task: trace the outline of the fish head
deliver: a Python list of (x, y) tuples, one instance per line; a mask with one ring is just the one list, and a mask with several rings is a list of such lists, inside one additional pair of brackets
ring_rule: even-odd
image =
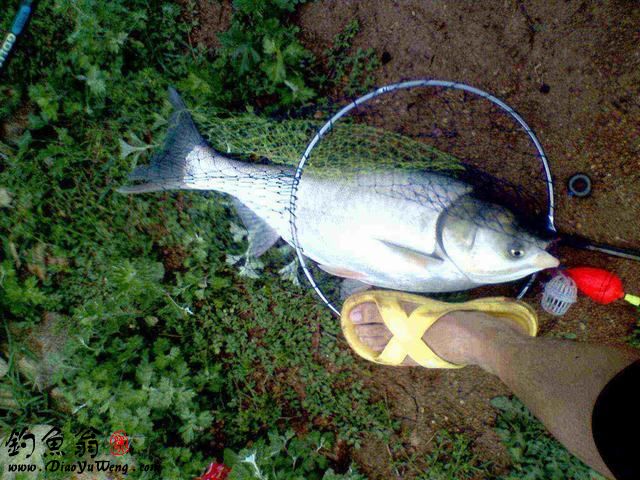
[(445, 213), (440, 233), (442, 247), (448, 257), (463, 274), (476, 283), (487, 284), (509, 282), (548, 268), (556, 268), (560, 262), (545, 250), (548, 246), (549, 242), (537, 237), (522, 227), (513, 213), (503, 207), (469, 197), (464, 199)]

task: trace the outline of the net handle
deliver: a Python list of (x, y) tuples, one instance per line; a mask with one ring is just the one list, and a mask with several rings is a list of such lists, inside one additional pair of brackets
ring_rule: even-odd
[[(419, 87), (440, 87), (465, 91), (479, 96), (488, 100), (499, 107), (517, 121), (520, 126), (528, 135), (535, 147), (543, 167), (548, 196), (548, 210), (546, 218), (546, 227), (552, 234), (557, 232), (554, 222), (555, 206), (553, 192), (553, 184), (548, 160), (540, 142), (534, 132), (524, 120), (514, 109), (498, 98), (482, 90), (463, 83), (444, 80), (426, 79), (416, 79), (382, 86), (354, 100), (346, 105), (330, 118), (318, 131), (308, 144), (298, 163), (292, 184), (289, 204), (291, 235), (296, 254), (305, 275), (316, 293), (321, 299), (336, 315), (340, 316), (340, 312), (326, 297), (317, 285), (306, 263), (302, 250), (299, 245), (295, 224), (296, 218), (295, 211), (298, 187), (301, 179), (304, 167), (309, 158), (311, 152), (321, 138), (331, 131), (336, 121), (358, 106), (378, 96), (397, 90)], [(534, 282), (536, 274), (533, 274), (518, 294), (518, 298), (522, 298)]]

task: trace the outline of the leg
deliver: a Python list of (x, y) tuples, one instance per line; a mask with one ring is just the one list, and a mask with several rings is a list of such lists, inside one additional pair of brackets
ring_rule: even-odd
[[(593, 468), (610, 477), (611, 473), (604, 463), (595, 445), (591, 431), (591, 416), (596, 399), (604, 387), (619, 371), (640, 358), (639, 354), (633, 350), (551, 339), (527, 337), (515, 326), (485, 314), (472, 312), (454, 312), (439, 319), (425, 334), (423, 339), (437, 355), (453, 363), (478, 365), (485, 370), (498, 376), (545, 425), (552, 434), (572, 452)], [(384, 325), (374, 303), (369, 303), (354, 309), (351, 314), (351, 320), (358, 325), (356, 334), (373, 348), (381, 351), (392, 336)], [(411, 305), (403, 305), (409, 313), (412, 309)], [(408, 359), (405, 364), (412, 365)]]

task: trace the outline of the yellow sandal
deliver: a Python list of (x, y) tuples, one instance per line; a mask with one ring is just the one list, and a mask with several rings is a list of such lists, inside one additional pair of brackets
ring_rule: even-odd
[[(422, 340), (424, 333), (442, 316), (453, 311), (479, 311), (517, 322), (524, 327), (530, 336), (536, 336), (538, 328), (537, 313), (525, 303), (502, 297), (492, 297), (457, 303), (447, 303), (426, 298), (421, 296), (393, 291), (370, 290), (352, 295), (344, 303), (341, 315), (342, 329), (349, 344), (361, 357), (376, 363), (395, 366), (401, 365), (407, 356), (423, 367), (430, 368), (461, 368), (465, 366), (451, 363), (437, 356)], [(355, 326), (350, 319), (351, 309), (368, 301), (376, 304), (384, 323), (393, 336), (382, 352), (377, 353), (360, 340), (355, 331)], [(407, 316), (399, 301), (407, 302), (420, 305)]]

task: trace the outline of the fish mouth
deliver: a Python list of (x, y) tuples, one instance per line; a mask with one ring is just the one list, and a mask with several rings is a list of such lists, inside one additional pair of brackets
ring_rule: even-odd
[(518, 272), (500, 274), (496, 275), (495, 273), (481, 274), (466, 273), (466, 276), (473, 282), (481, 284), (494, 284), (505, 283), (521, 279), (541, 270), (540, 268), (530, 267), (532, 268), (516, 271)]
[(546, 252), (543, 254), (539, 255), (534, 262), (534, 266), (539, 270), (543, 270), (551, 268), (556, 268), (560, 265), (560, 261), (557, 258)]
[(529, 267), (525, 268), (520, 268), (512, 272), (496, 273), (475, 273), (465, 272), (465, 275), (472, 281), (477, 283), (490, 284), (504, 283), (517, 280), (542, 270), (553, 268), (557, 268), (560, 264), (559, 260), (544, 250), (537, 256)]

